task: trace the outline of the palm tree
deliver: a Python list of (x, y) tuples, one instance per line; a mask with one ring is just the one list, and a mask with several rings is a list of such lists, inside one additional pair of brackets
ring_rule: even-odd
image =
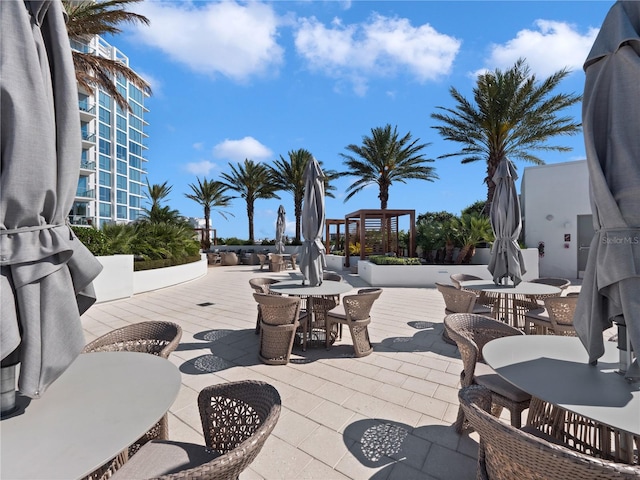
[[(210, 181), (205, 178), (202, 181), (197, 177), (198, 184), (188, 184), (193, 193), (189, 194), (185, 194), (186, 197), (196, 202), (202, 206), (204, 210), (205, 224), (205, 231), (202, 243), (203, 250), (207, 250), (211, 247), (210, 232), (210, 216), (212, 208), (229, 207), (232, 197), (225, 195), (227, 187), (219, 181)], [(219, 213), (226, 219), (226, 215), (231, 213), (220, 210)]]
[(229, 163), (231, 170), (230, 174), (225, 173), (221, 174), (223, 180), (222, 184), (229, 189), (238, 192), (241, 198), (245, 198), (249, 225), (249, 241), (254, 244), (254, 204), (257, 199), (264, 199), (281, 198), (276, 195), (269, 168), (262, 164), (253, 162), (252, 160), (245, 159), (244, 164), (238, 163), (235, 165)]
[[(136, 3), (142, 0), (63, 0), (64, 7), (68, 15), (67, 30), (70, 40), (85, 44), (94, 36), (101, 36), (107, 34), (115, 35), (122, 32), (118, 24), (124, 23), (149, 25), (149, 21), (145, 16), (124, 10), (124, 6), (131, 3)], [(82, 52), (76, 50), (72, 52), (78, 85), (89, 91), (98, 86), (107, 92), (123, 110), (131, 110), (126, 98), (118, 92), (113, 79), (119, 76), (123, 77), (147, 94), (151, 95), (151, 89), (149, 84), (121, 61), (100, 56), (90, 52)]]
[(167, 185), (166, 181), (162, 184), (153, 184), (152, 186), (147, 178), (147, 189), (145, 195), (151, 204), (149, 208), (143, 208), (143, 214), (140, 219), (144, 222), (156, 224), (161, 223), (168, 223), (176, 225), (186, 223), (186, 221), (180, 215), (178, 210), (172, 209), (168, 206), (162, 206), (161, 201), (169, 196), (173, 186)]
[[(302, 205), (305, 187), (304, 174), (307, 164), (313, 156), (307, 149), (300, 149), (288, 152), (289, 159), (285, 160), (280, 154), (280, 158), (274, 161), (274, 166), (270, 167), (272, 178), (276, 191), (280, 190), (290, 192), (294, 198), (294, 212), (296, 221), (295, 240), (299, 244), (301, 237), (301, 225)], [(335, 196), (330, 192), (336, 188), (330, 182), (340, 175), (335, 171), (322, 169), (325, 176), (325, 196), (333, 198)], [(322, 161), (318, 162), (322, 167)]]
[(438, 157), (443, 158), (461, 156), (463, 164), (484, 160), (487, 165), (485, 182), (488, 188), (487, 203), (491, 204), (495, 188), (492, 178), (500, 161), (505, 157), (511, 160), (523, 160), (538, 165), (544, 164), (543, 160), (531, 153), (531, 151), (571, 151), (569, 147), (547, 144), (548, 139), (560, 135), (573, 135), (580, 132), (580, 124), (567, 117), (558, 117), (559, 112), (581, 101), (581, 96), (573, 94), (552, 94), (552, 92), (569, 73), (566, 69), (560, 70), (539, 83), (523, 59), (519, 59), (512, 68), (504, 72), (497, 70), (479, 75), (473, 92), (475, 101), (470, 101), (454, 88), (450, 88), (450, 93), (456, 103), (454, 108), (436, 107), (446, 113), (433, 113), (431, 117), (443, 123), (434, 127), (445, 140), (451, 140), (462, 145), (461, 150)]
[(363, 136), (363, 142), (361, 146), (353, 144), (348, 145), (346, 149), (355, 155), (341, 153), (345, 163), (349, 170), (342, 175), (361, 177), (346, 189), (348, 193), (345, 202), (370, 184), (377, 184), (379, 188), (379, 197), (381, 204), (381, 209), (386, 209), (389, 197), (389, 188), (393, 182), (405, 183), (410, 179), (417, 179), (431, 181), (438, 178), (434, 171), (434, 167), (425, 166), (424, 162), (434, 162), (425, 158), (421, 151), (430, 144), (418, 144), (419, 139), (412, 141), (410, 132), (400, 139), (396, 127), (392, 130), (388, 123), (385, 127), (372, 128), (372, 137)]

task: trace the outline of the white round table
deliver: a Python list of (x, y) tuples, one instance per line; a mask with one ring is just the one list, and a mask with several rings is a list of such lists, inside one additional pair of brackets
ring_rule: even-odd
[(176, 366), (164, 358), (144, 353), (120, 352), (82, 353), (61, 376), (48, 389), (41, 398), (31, 400), (18, 394), (16, 402), (19, 410), (0, 421), (0, 477), (10, 479), (72, 479), (84, 477), (116, 456), (151, 428), (169, 409), (177, 396), (181, 383), (181, 376)]
[(487, 280), (473, 280), (460, 282), (463, 290), (480, 291), (496, 298), (495, 308), (496, 318), (505, 322), (517, 328), (525, 329), (526, 323), (524, 318), (530, 304), (533, 303), (531, 299), (540, 296), (560, 295), (561, 289), (557, 287), (545, 284), (533, 282), (521, 282), (516, 286), (512, 285), (497, 285), (491, 281)]
[(640, 384), (627, 382), (623, 375), (618, 374), (619, 358), (616, 343), (605, 341), (605, 353), (595, 366), (589, 365), (587, 352), (577, 337), (542, 335), (518, 335), (492, 340), (484, 346), (482, 354), (485, 361), (503, 378), (534, 397), (627, 433), (627, 445), (633, 446), (630, 435), (640, 436)]

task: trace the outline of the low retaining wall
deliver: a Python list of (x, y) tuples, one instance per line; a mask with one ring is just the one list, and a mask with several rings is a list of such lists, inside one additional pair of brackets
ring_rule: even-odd
[(100, 256), (96, 257), (104, 267), (102, 271), (93, 283), (98, 303), (131, 297), (137, 294), (168, 287), (199, 278), (207, 274), (207, 259), (205, 254), (201, 254), (201, 261), (175, 266), (135, 272), (133, 270), (133, 255)]
[[(371, 286), (424, 287), (434, 287), (436, 282), (443, 283), (451, 283), (450, 275), (454, 273), (463, 273), (475, 275), (481, 278), (490, 280), (492, 277), (486, 265), (471, 264), (457, 265), (378, 265), (362, 260), (358, 263), (358, 276)], [(539, 276), (538, 261), (538, 249), (527, 249), (522, 251), (527, 272), (523, 275), (523, 280), (531, 280)]]

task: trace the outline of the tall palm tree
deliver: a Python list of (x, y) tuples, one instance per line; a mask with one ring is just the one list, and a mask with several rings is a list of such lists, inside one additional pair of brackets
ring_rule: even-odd
[(370, 184), (377, 184), (379, 188), (379, 197), (381, 204), (381, 209), (386, 209), (389, 197), (389, 188), (393, 182), (405, 183), (410, 179), (417, 179), (431, 181), (438, 178), (434, 171), (434, 167), (423, 165), (427, 162), (434, 162), (430, 159), (426, 159), (421, 152), (428, 144), (419, 144), (419, 139), (413, 140), (410, 132), (400, 139), (397, 130), (397, 126), (392, 129), (388, 123), (385, 127), (379, 127), (371, 129), (372, 137), (364, 135), (362, 145), (349, 144), (345, 149), (353, 154), (340, 154), (349, 170), (342, 175), (361, 177), (345, 190), (350, 193), (345, 197), (345, 202)]
[(156, 224), (159, 223), (181, 224), (186, 222), (180, 215), (178, 210), (172, 209), (168, 206), (162, 206), (161, 201), (168, 197), (173, 187), (168, 185), (166, 181), (162, 184), (153, 184), (152, 186), (147, 178), (147, 189), (145, 195), (150, 203), (149, 208), (144, 208), (141, 220), (147, 222)]
[[(296, 221), (295, 234), (295, 241), (299, 244), (301, 237), (301, 225), (302, 205), (305, 188), (304, 174), (307, 164), (312, 159), (312, 155), (307, 149), (299, 149), (297, 150), (288, 152), (288, 160), (285, 160), (282, 156), (274, 161), (274, 165), (270, 167), (273, 182), (276, 191), (286, 191), (291, 193), (294, 198), (294, 213)], [(336, 188), (330, 182), (339, 176), (338, 172), (331, 170), (323, 170), (325, 177), (325, 196), (334, 198), (332, 191)], [(322, 167), (322, 161), (318, 162)]]
[(488, 188), (487, 203), (491, 205), (495, 188), (492, 178), (500, 161), (505, 157), (511, 160), (523, 160), (538, 165), (544, 164), (543, 160), (531, 153), (531, 151), (571, 151), (569, 147), (546, 144), (551, 138), (560, 135), (573, 135), (580, 132), (580, 124), (565, 116), (558, 116), (561, 111), (581, 101), (581, 95), (551, 93), (569, 73), (567, 69), (560, 70), (539, 83), (523, 59), (518, 59), (512, 68), (504, 72), (498, 69), (479, 75), (473, 91), (474, 101), (467, 100), (456, 88), (450, 88), (450, 93), (455, 101), (455, 108), (436, 107), (446, 113), (433, 113), (431, 117), (443, 123), (434, 127), (444, 139), (456, 142), (462, 146), (459, 151), (443, 155), (437, 158), (461, 156), (463, 164), (484, 160), (487, 165), (485, 182)]
[[(198, 177), (197, 180), (198, 184), (188, 184), (192, 191), (191, 194), (185, 194), (186, 197), (196, 202), (202, 206), (204, 210), (205, 226), (205, 232), (202, 243), (203, 250), (207, 250), (211, 247), (210, 232), (210, 216), (212, 208), (222, 208), (229, 207), (232, 197), (225, 195), (227, 187), (219, 181), (210, 181), (205, 178), (201, 181)], [(230, 213), (219, 209), (219, 213), (226, 219), (227, 214), (234, 216)]]
[(266, 166), (245, 158), (244, 164), (238, 163), (235, 165), (229, 163), (231, 170), (230, 174), (224, 173), (220, 174), (223, 180), (222, 184), (226, 187), (239, 193), (241, 198), (245, 198), (249, 225), (249, 241), (254, 244), (254, 204), (257, 199), (264, 199), (281, 198), (276, 195), (269, 168)]
[[(149, 19), (144, 16), (123, 9), (127, 4), (136, 3), (143, 0), (63, 0), (64, 7), (68, 15), (67, 30), (70, 39), (85, 44), (94, 36), (102, 36), (106, 34), (118, 35), (121, 31), (118, 25), (124, 23), (150, 25)], [(107, 92), (123, 110), (131, 110), (125, 97), (119, 93), (112, 79), (119, 76), (123, 77), (147, 94), (151, 95), (151, 89), (149, 84), (121, 61), (102, 57), (91, 52), (82, 52), (76, 50), (72, 52), (76, 74), (76, 78), (79, 85), (89, 91), (98, 86)]]

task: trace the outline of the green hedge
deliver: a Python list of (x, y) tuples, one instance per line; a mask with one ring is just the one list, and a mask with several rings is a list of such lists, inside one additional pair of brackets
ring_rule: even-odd
[(367, 258), (372, 263), (378, 265), (421, 265), (420, 259), (415, 257), (409, 258), (400, 257), (396, 257), (381, 255), (372, 255)]
[(138, 260), (134, 261), (134, 271), (141, 271), (154, 269), (174, 266), (186, 264), (196, 262), (201, 260), (200, 254), (196, 256), (192, 256), (175, 259), (167, 259), (145, 260)]

